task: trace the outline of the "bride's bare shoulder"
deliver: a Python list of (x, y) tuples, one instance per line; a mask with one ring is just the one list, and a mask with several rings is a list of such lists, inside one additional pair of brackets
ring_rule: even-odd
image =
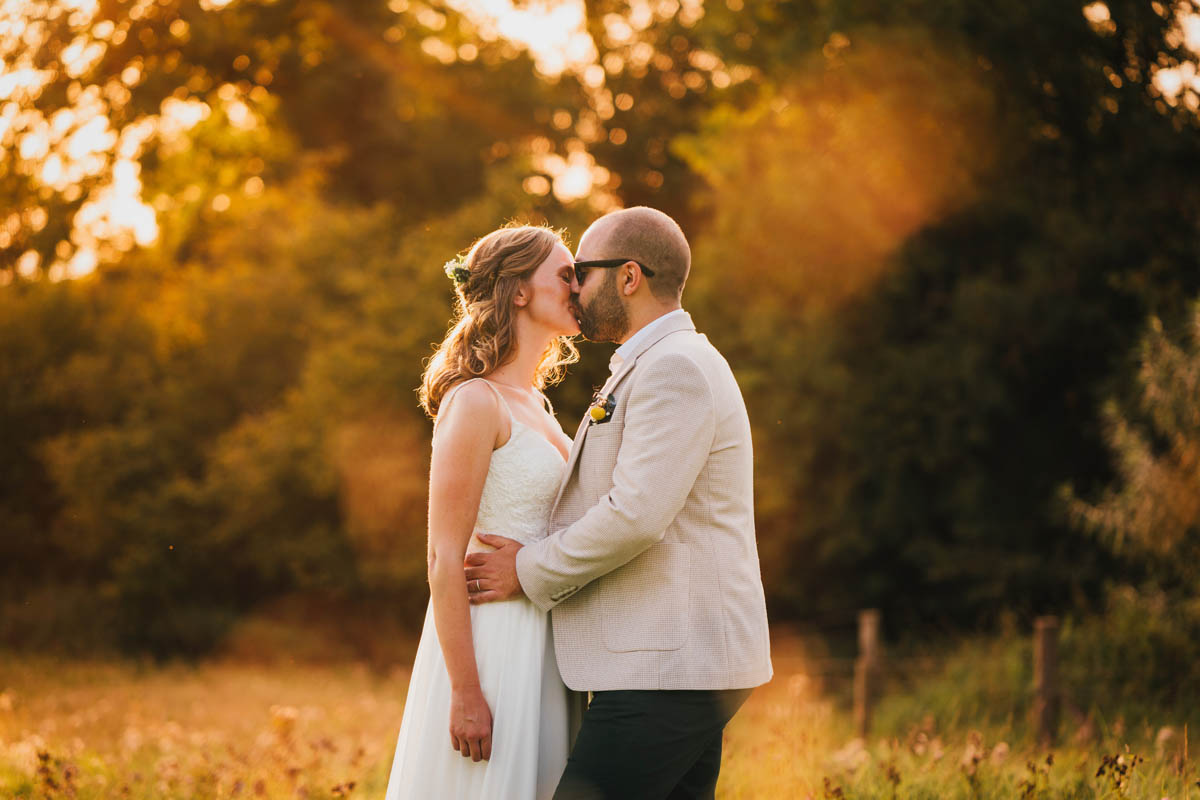
[(484, 380), (468, 380), (452, 386), (445, 394), (434, 425), (435, 440), (449, 435), (474, 437), (490, 435), (494, 438), (501, 436), (502, 418), (500, 404), (495, 392)]

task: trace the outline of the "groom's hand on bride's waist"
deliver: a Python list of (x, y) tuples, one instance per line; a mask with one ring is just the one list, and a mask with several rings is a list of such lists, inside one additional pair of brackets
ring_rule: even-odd
[(524, 594), (516, 572), (516, 555), (522, 546), (519, 542), (499, 536), (482, 533), (475, 533), (478, 540), (497, 549), (489, 552), (475, 552), (467, 554), (465, 561), (465, 572), (470, 603), (477, 604), (513, 598)]

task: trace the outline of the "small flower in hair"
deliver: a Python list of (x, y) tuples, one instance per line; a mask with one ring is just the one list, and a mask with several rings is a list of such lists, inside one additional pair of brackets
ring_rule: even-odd
[(458, 287), (462, 286), (469, 280), (470, 274), (465, 265), (467, 259), (463, 256), (459, 255), (445, 263), (443, 267), (445, 273), (454, 283)]

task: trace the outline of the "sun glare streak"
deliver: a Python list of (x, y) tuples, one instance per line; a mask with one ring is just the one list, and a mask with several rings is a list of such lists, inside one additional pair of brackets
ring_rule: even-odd
[[(919, 230), (970, 204), (994, 162), (997, 103), (979, 66), (938, 49), (927, 37), (907, 33), (845, 35), (801, 67), (777, 95), (751, 112), (715, 125), (710, 131), (677, 139), (676, 150), (712, 187), (715, 225), (728, 233), (749, 271), (733, 280), (714, 276), (722, 293), (763, 308), (790, 306), (817, 311), (834, 311), (877, 284), (892, 266), (891, 255)], [(755, 295), (741, 294), (744, 285), (759, 287)]]

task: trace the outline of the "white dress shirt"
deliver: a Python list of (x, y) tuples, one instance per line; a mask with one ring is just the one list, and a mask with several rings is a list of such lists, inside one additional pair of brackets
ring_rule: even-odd
[[(637, 347), (638, 343), (650, 335), (654, 330), (662, 325), (667, 321), (680, 316), (687, 316), (687, 312), (681, 308), (668, 312), (646, 324), (636, 332), (625, 342), (619, 346), (610, 358), (610, 375), (609, 382), (615, 376), (622, 366), (626, 357)], [(607, 382), (601, 392), (606, 393), (610, 390)]]

